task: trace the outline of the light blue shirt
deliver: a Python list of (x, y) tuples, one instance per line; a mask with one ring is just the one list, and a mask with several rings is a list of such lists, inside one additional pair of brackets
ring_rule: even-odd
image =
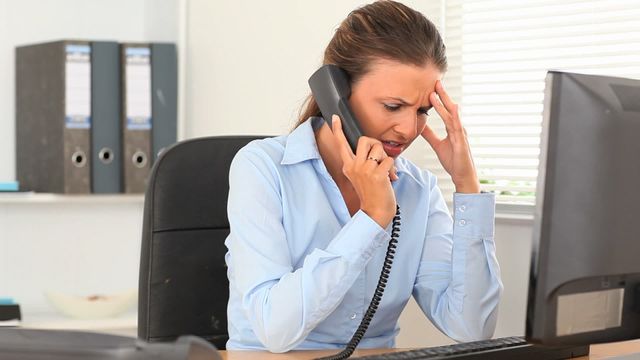
[[(238, 152), (231, 165), (228, 213), (231, 231), (225, 243), (228, 249), (226, 256), (230, 286), (228, 310), (229, 349), (255, 349), (283, 352), (293, 349), (340, 349), (350, 340), (370, 302), (379, 277), (390, 234), (361, 210), (351, 217), (337, 186), (324, 165), (315, 142), (314, 131), (324, 121), (320, 118), (311, 118), (288, 135), (251, 142)], [(499, 299), (503, 288), (495, 254), (494, 233), (494, 194), (455, 194), (453, 220), (433, 175), (401, 157), (395, 160), (399, 178), (393, 185), (401, 213), (402, 222), (397, 251), (387, 286), (379, 308), (359, 346), (363, 348), (393, 347), (399, 330), (398, 319), (412, 294), (430, 321), (445, 334), (459, 342), (490, 338), (495, 328)]]

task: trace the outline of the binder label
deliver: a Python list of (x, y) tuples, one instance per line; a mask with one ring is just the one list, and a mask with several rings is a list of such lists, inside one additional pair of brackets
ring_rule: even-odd
[(71, 116), (67, 115), (66, 117), (65, 115), (65, 124), (66, 128), (81, 129), (89, 129), (91, 128), (91, 124), (90, 117), (88, 116)]
[(91, 126), (91, 66), (90, 59), (91, 53), (89, 45), (75, 44), (68, 44), (65, 48), (66, 52), (65, 73), (65, 81), (66, 85), (65, 98), (65, 124), (66, 128), (82, 129), (89, 129)]
[(151, 66), (150, 57), (151, 55), (149, 47), (127, 47), (125, 52), (126, 58), (126, 120), (126, 126), (127, 130), (150, 130), (152, 125), (151, 112), (152, 114), (151, 89)]
[(128, 117), (127, 119), (126, 126), (128, 130), (147, 130), (151, 129), (151, 118), (149, 117)]

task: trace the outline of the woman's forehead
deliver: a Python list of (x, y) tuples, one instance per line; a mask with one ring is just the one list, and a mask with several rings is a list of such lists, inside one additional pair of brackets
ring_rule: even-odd
[(442, 73), (434, 64), (428, 63), (422, 66), (418, 66), (385, 59), (380, 59), (372, 62), (367, 73), (353, 86), (355, 91), (357, 86), (360, 90), (364, 90), (371, 94), (406, 98), (409, 100), (414, 100), (426, 92), (427, 93), (434, 91), (436, 81), (442, 78)]

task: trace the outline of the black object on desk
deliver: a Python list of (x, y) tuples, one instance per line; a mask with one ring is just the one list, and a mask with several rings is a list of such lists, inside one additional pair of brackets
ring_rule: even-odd
[(214, 347), (203, 339), (192, 336), (183, 336), (173, 343), (150, 344), (134, 338), (114, 335), (75, 331), (45, 330), (8, 328), (0, 328), (0, 358), (16, 360), (63, 360), (72, 359), (95, 360), (117, 359), (134, 360), (152, 359), (156, 360), (221, 360), (220, 356)]
[(444, 359), (479, 360), (483, 359), (500, 360), (557, 360), (589, 355), (589, 345), (573, 346), (545, 346), (529, 344), (523, 337), (505, 337), (501, 338), (426, 348), (361, 357), (357, 359), (380, 360), (386, 360), (405, 359), (410, 360), (427, 359), (431, 360)]
[(12, 324), (21, 320), (21, 313), (20, 308), (18, 304), (0, 304), (0, 326), (4, 326), (6, 323), (9, 326), (13, 326)]

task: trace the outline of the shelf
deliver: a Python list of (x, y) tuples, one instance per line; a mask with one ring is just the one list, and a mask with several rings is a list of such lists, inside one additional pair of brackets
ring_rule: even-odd
[(137, 313), (127, 313), (118, 317), (101, 319), (74, 319), (55, 314), (37, 314), (33, 315), (25, 314), (20, 327), (24, 328), (39, 329), (66, 330), (89, 331), (111, 333), (122, 335), (135, 336), (137, 327)]
[(0, 192), (0, 204), (29, 204), (33, 203), (50, 204), (68, 203), (87, 204), (112, 204), (133, 203), (131, 204), (143, 203), (144, 199), (144, 194), (89, 194), (75, 195), (59, 194), (45, 193), (23, 192), (14, 193), (8, 192)]

